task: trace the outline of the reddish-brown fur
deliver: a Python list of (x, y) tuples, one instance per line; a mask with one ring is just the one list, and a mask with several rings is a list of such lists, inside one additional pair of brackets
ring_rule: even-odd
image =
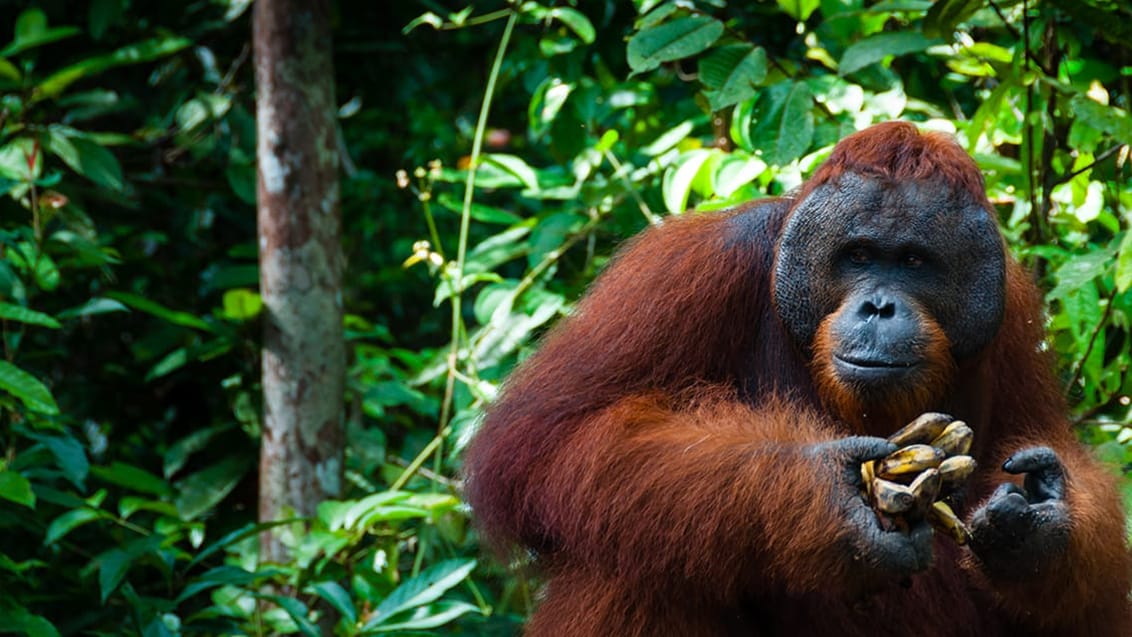
[[(842, 549), (845, 538), (828, 473), (816, 471), (801, 447), (846, 436), (857, 427), (843, 418), (835, 383), (814, 383), (805, 356), (791, 342), (773, 309), (771, 279), (775, 241), (793, 199), (755, 201), (727, 213), (674, 218), (634, 239), (580, 303), (575, 314), (554, 329), (539, 351), (512, 376), (468, 452), (468, 495), (484, 535), (499, 547), (528, 547), (549, 584), (527, 631), (531, 635), (1108, 635), (1132, 635), (1128, 599), (1130, 563), (1115, 480), (1080, 448), (1071, 433), (1048, 355), (1042, 352), (1041, 295), (1015, 262), (1008, 262), (1006, 317), (998, 336), (977, 360), (961, 362), (944, 391), (909, 399), (899, 412), (940, 410), (966, 420), (974, 428), (980, 471), (968, 492), (975, 505), (1008, 476), (999, 470), (1005, 458), (1024, 446), (1049, 445), (1066, 464), (1072, 527), (1069, 554), (1050, 557), (1049, 576), (1018, 584), (988, 580), (970, 553), (937, 536), (933, 567), (905, 584), (890, 582), (869, 593)], [(878, 126), (844, 141), (801, 193), (848, 170), (890, 179), (939, 179), (974, 192), (985, 202), (981, 176), (965, 153), (946, 138), (921, 134), (905, 123)], [(869, 418), (866, 433), (885, 436), (904, 424), (901, 419)]]

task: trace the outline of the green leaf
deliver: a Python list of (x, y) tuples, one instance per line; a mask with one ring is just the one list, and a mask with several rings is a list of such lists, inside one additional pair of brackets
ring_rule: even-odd
[(22, 75), (18, 68), (8, 60), (0, 56), (0, 79), (6, 79), (15, 82), (19, 82), (22, 77)]
[(118, 461), (116, 461), (108, 466), (92, 466), (90, 472), (96, 477), (106, 482), (137, 492), (146, 493), (163, 497), (171, 496), (172, 490), (168, 484), (158, 476), (138, 467)]
[(1118, 292), (1123, 293), (1132, 288), (1132, 230), (1128, 230), (1125, 234), (1121, 242), (1116, 263), (1115, 284)]
[(1077, 95), (1071, 100), (1070, 105), (1077, 118), (1076, 124), (1083, 124), (1111, 135), (1117, 141), (1124, 144), (1132, 144), (1132, 118), (1127, 111), (1099, 103), (1084, 95)]
[(0, 302), (0, 319), (12, 321), (56, 329), (61, 327), (60, 323), (48, 314), (32, 310), (22, 306)]
[(387, 596), (374, 612), (374, 618), (362, 629), (368, 629), (384, 622), (398, 613), (430, 603), (440, 598), (444, 593), (464, 580), (476, 566), (476, 559), (452, 559), (443, 561), (425, 570), (415, 577), (405, 581)]
[(242, 321), (253, 319), (259, 315), (263, 307), (263, 302), (259, 293), (253, 290), (243, 288), (229, 289), (224, 293), (222, 301), (223, 313), (226, 317), (233, 320)]
[(694, 128), (694, 121), (688, 120), (677, 125), (666, 131), (654, 140), (642, 148), (641, 152), (647, 156), (654, 157), (661, 155), (674, 147), (690, 135)]
[(584, 43), (589, 44), (593, 43), (595, 39), (595, 30), (592, 24), (586, 16), (574, 9), (567, 7), (557, 7), (550, 9), (547, 15), (552, 18), (556, 19), (567, 25)]
[(888, 56), (898, 56), (920, 51), (941, 43), (939, 39), (930, 39), (915, 30), (890, 33), (883, 33), (858, 41), (846, 48), (839, 63), (839, 74), (848, 75), (870, 65), (881, 61)]
[(632, 36), (627, 47), (628, 62), (634, 74), (648, 71), (658, 67), (661, 63), (693, 56), (709, 48), (724, 33), (724, 25), (716, 19), (702, 15), (689, 15), (655, 26), (644, 28)]
[(89, 522), (108, 517), (104, 511), (88, 508), (80, 508), (71, 510), (55, 518), (48, 527), (43, 543), (49, 545), (57, 542), (76, 528)]
[(0, 388), (21, 400), (27, 408), (48, 415), (57, 415), (59, 410), (51, 393), (45, 385), (33, 376), (6, 361), (0, 360)]
[(240, 455), (234, 455), (189, 476), (177, 484), (179, 491), (176, 501), (176, 505), (183, 518), (187, 520), (195, 519), (214, 508), (218, 504), (231, 492), (254, 464), (250, 458)]
[(782, 166), (801, 156), (812, 144), (814, 131), (812, 94), (805, 82), (783, 81), (763, 92), (758, 99), (753, 117), (755, 123), (749, 139), (756, 150), (761, 151), (761, 159), (772, 165)]
[(466, 614), (480, 612), (479, 608), (466, 602), (458, 601), (443, 601), (415, 609), (405, 615), (390, 618), (389, 623), (383, 623), (370, 630), (364, 630), (361, 634), (380, 633), (395, 631), (423, 631), (444, 625)]
[(56, 97), (75, 81), (96, 74), (113, 67), (148, 62), (174, 53), (191, 45), (192, 41), (186, 38), (175, 36), (162, 36), (123, 47), (109, 54), (85, 59), (80, 62), (66, 67), (50, 75), (38, 86), (37, 99)]
[(36, 498), (29, 481), (22, 474), (9, 470), (0, 472), (0, 497), (24, 506), (34, 509), (36, 502)]
[(340, 585), (332, 580), (314, 584), (310, 586), (311, 591), (326, 601), (351, 625), (356, 624), (357, 620), (357, 612), (350, 594)]
[(662, 195), (667, 209), (670, 213), (679, 214), (686, 210), (693, 183), (707, 161), (711, 156), (711, 152), (705, 149), (694, 149), (683, 154), (665, 171), (662, 181)]
[(125, 184), (121, 167), (115, 156), (107, 149), (81, 136), (75, 130), (64, 127), (53, 126), (49, 128), (45, 143), (46, 150), (56, 155), (77, 173), (100, 185), (115, 191), (123, 191)]
[(796, 20), (801, 22), (807, 20), (814, 10), (820, 6), (820, 0), (777, 0), (778, 6), (786, 13)]
[(302, 602), (294, 598), (275, 595), (257, 595), (257, 597), (271, 601), (284, 610), (296, 623), (301, 633), (309, 637), (321, 637), (321, 632), (318, 627), (308, 618), (309, 610)]
[(77, 440), (69, 435), (36, 435), (35, 439), (49, 449), (66, 478), (79, 489), (83, 489), (85, 480), (89, 472), (90, 466), (83, 445)]
[(125, 305), (118, 301), (112, 299), (96, 297), (79, 306), (65, 310), (59, 313), (58, 317), (65, 320), (68, 319), (107, 313), (118, 312), (128, 312), (129, 310)]
[(923, 32), (930, 37), (950, 37), (955, 30), (957, 25), (970, 17), (985, 4), (985, 0), (937, 0), (928, 11), (924, 19)]
[(17, 16), (14, 27), (15, 40), (25, 40), (33, 38), (44, 32), (47, 28), (47, 18), (45, 13), (41, 9), (35, 8), (31, 8), (22, 12)]
[(80, 29), (71, 26), (48, 28), (46, 15), (41, 9), (31, 8), (24, 11), (16, 18), (13, 41), (0, 52), (0, 56), (8, 56), (46, 44), (70, 37), (81, 33)]
[(102, 603), (105, 604), (109, 597), (118, 587), (134, 561), (138, 558), (159, 548), (164, 540), (163, 534), (156, 533), (149, 536), (136, 539), (128, 543), (122, 548), (111, 549), (102, 553), (95, 558), (99, 571), (99, 581)]
[(111, 25), (118, 23), (122, 16), (123, 0), (92, 0), (88, 12), (89, 17), (88, 28), (91, 35), (95, 40), (100, 40)]
[(756, 87), (765, 80), (767, 73), (767, 57), (764, 49), (745, 45), (732, 45), (717, 48), (700, 60), (699, 73), (701, 81), (712, 90), (705, 92), (709, 100), (710, 108), (714, 111), (720, 110), (749, 98), (755, 94)]
[(539, 189), (538, 177), (534, 170), (520, 157), (513, 155), (495, 153), (497, 154), (489, 154), (484, 156), (484, 161), (494, 164), (510, 173), (519, 179), (525, 187), (534, 190)]
[[(522, 221), (522, 217), (506, 210), (473, 201), (470, 211), (471, 218), (484, 223), (507, 225), (511, 225)], [(446, 191), (440, 193), (436, 199), (441, 206), (458, 214), (462, 211), (463, 201), (451, 193)]]
[(1059, 267), (1055, 273), (1057, 284), (1047, 295), (1049, 299), (1060, 298), (1065, 298), (1089, 284), (1095, 279), (1105, 273), (1114, 254), (1110, 249), (1103, 248), (1095, 251), (1073, 256)]
[(0, 626), (4, 626), (5, 634), (22, 635), (28, 637), (60, 637), (60, 633), (52, 623), (42, 616), (31, 613), (25, 607), (9, 603), (0, 608)]
[(563, 82), (559, 77), (547, 77), (535, 91), (528, 108), (529, 127), (532, 135), (536, 137), (543, 135), (548, 131), (575, 87), (575, 84)]
[(160, 304), (135, 294), (127, 292), (109, 292), (106, 297), (120, 302), (132, 308), (152, 315), (173, 324), (192, 328), (211, 333), (215, 330), (210, 324), (192, 314), (168, 309)]
[(767, 167), (766, 163), (756, 157), (743, 157), (741, 153), (734, 153), (724, 157), (715, 168), (712, 177), (712, 188), (718, 196), (725, 198), (730, 197), (736, 190), (749, 183), (765, 171)]

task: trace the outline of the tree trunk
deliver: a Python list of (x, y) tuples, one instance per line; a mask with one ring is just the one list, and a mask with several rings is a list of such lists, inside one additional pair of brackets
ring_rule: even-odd
[[(264, 411), (259, 483), (259, 516), (261, 523), (296, 516), (313, 516), (320, 501), (340, 495), (342, 480), (345, 350), (342, 326), (340, 224), (334, 87), (328, 0), (257, 0), (254, 9), (254, 47), (257, 91), (258, 231), (261, 292), (265, 309), (262, 363)], [(261, 537), (261, 561), (282, 561), (288, 557), (279, 532), (265, 532)]]

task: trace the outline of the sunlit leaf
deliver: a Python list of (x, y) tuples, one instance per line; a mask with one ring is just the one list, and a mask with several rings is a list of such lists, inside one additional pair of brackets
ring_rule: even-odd
[(801, 156), (809, 147), (813, 140), (814, 129), (813, 114), (813, 97), (807, 85), (802, 82), (787, 81), (781, 82), (762, 92), (755, 106), (754, 121), (750, 136), (752, 145), (760, 152), (763, 160), (772, 165), (784, 165)]
[(662, 194), (667, 210), (675, 215), (685, 211), (692, 188), (692, 184), (710, 156), (710, 152), (704, 149), (695, 149), (683, 154), (665, 173), (662, 182)]
[(452, 559), (435, 564), (418, 575), (405, 581), (384, 599), (374, 612), (374, 618), (362, 629), (368, 629), (385, 622), (389, 618), (403, 611), (430, 603), (437, 600), (448, 590), (463, 581), (477, 565), (474, 559)]
[(724, 33), (724, 25), (716, 19), (703, 15), (690, 15), (677, 18), (659, 25), (643, 28), (630, 38), (627, 49), (627, 61), (635, 74), (651, 70), (665, 62), (692, 56), (702, 52), (712, 45)]
[(807, 20), (814, 10), (820, 6), (820, 0), (777, 0), (778, 6), (786, 13), (796, 20), (802, 22)]

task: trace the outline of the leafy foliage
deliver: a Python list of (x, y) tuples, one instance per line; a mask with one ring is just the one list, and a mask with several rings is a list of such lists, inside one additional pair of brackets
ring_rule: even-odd
[(294, 556), (287, 564), (257, 561), (255, 509), (260, 301), (255, 256), (255, 133), (246, 0), (186, 5), (95, 0), (81, 13), (52, 1), (13, 15), (0, 34), (0, 339), (0, 396), (7, 451), (0, 463), (0, 510), (6, 543), (0, 549), (0, 623), (23, 634), (323, 634), (418, 633), (513, 634), (531, 606), (530, 584), (480, 555), (459, 490), (460, 453), (507, 373), (580, 294), (620, 241), (660, 218), (790, 191), (847, 132), (898, 116), (953, 133), (979, 160), (1013, 250), (1040, 274), (1050, 303), (1049, 330), (1081, 436), (1122, 471), (1131, 466), (1132, 194), (1129, 166), (1132, 48), (1105, 3), (869, 2), (854, 0), (559, 2), (480, 3), (445, 14), (440, 4), (339, 2), (335, 42), (343, 163), (343, 240), (348, 259), (348, 500), (323, 503), (315, 520), (285, 520)]

